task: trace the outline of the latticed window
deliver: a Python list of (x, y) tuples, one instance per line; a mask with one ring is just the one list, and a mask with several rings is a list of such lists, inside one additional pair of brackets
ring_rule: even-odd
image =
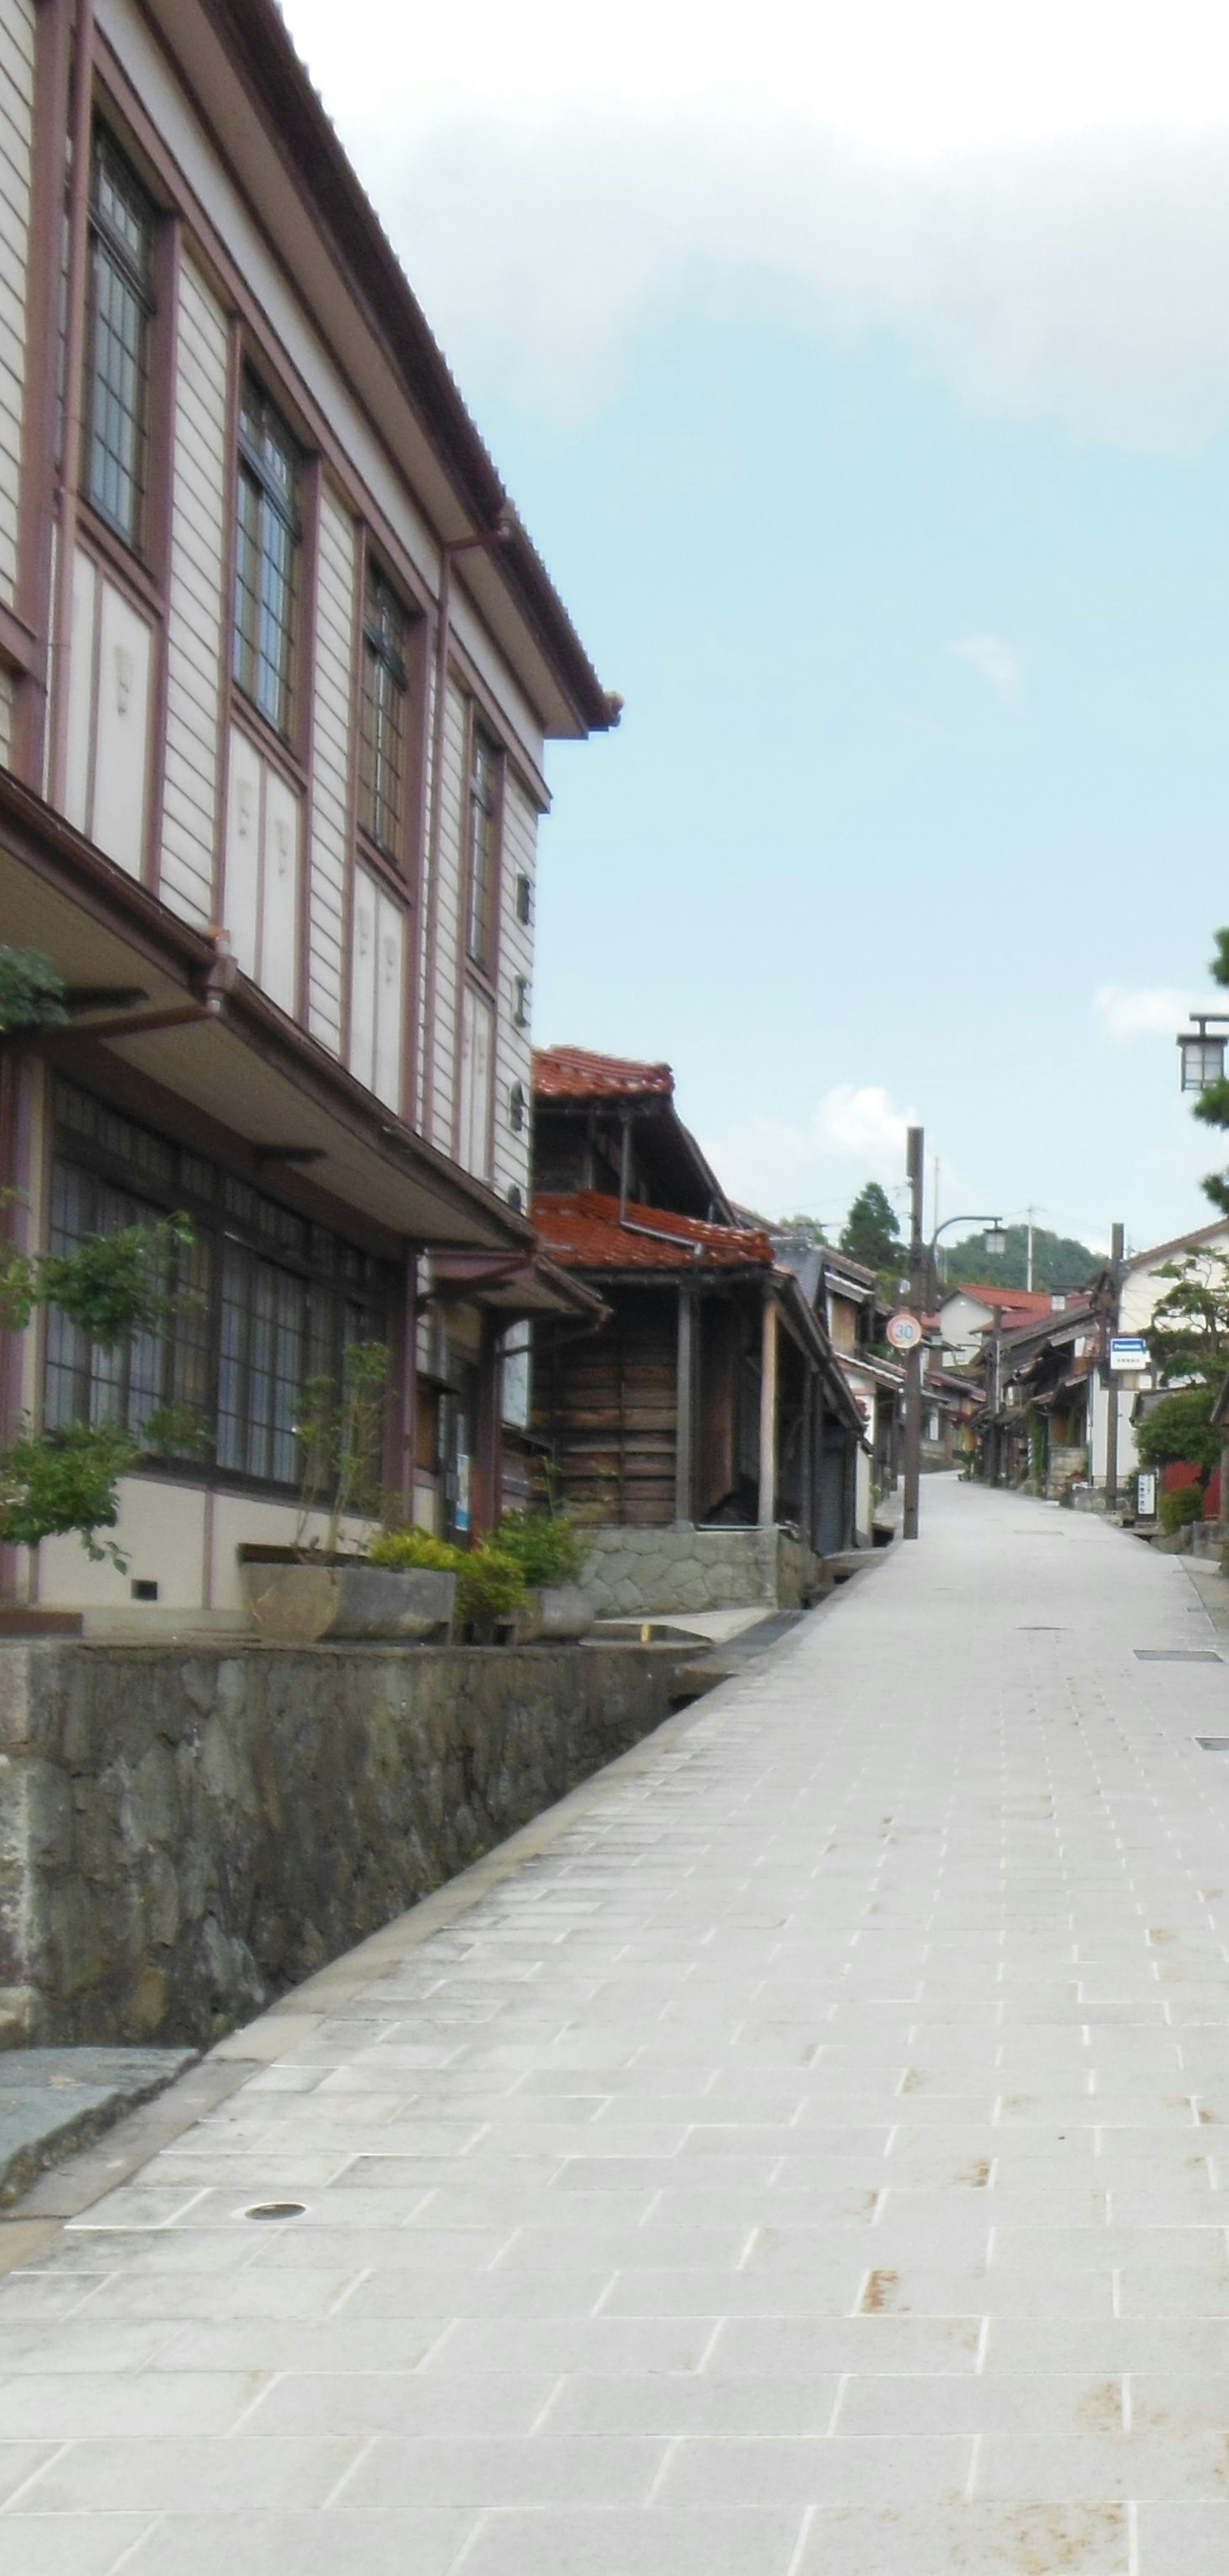
[(90, 503), (125, 542), (134, 549), (140, 545), (146, 468), (150, 320), (154, 309), (152, 286), (155, 209), (134, 173), (103, 130), (96, 129), (93, 142), (90, 207), (90, 256), (84, 481)]
[(490, 970), (496, 859), (498, 752), (489, 738), (476, 727), (473, 732), (468, 795), (466, 941), (469, 960), (482, 971)]
[(299, 526), (297, 499), (299, 455), (290, 430), (251, 373), (244, 376), (240, 415), (237, 502), (233, 671), (237, 684), (281, 735), (289, 734), (291, 717), (296, 579)]
[(360, 737), (359, 813), (360, 824), (381, 851), (399, 857), (402, 836), (409, 697), (408, 657), (409, 620), (391, 587), (374, 567), (369, 570), (364, 621)]
[(389, 1273), (371, 1256), (195, 1153), (158, 1136), (68, 1083), (57, 1084), (50, 1246), (67, 1253), (90, 1235), (155, 1221), (180, 1208), (192, 1219), (193, 1241), (176, 1251), (167, 1290), (177, 1292), (165, 1322), (109, 1353), (99, 1350), (55, 1308), (49, 1310), (44, 1415), (50, 1428), (77, 1420), (121, 1422), (140, 1439), (151, 1415), (170, 1405), (189, 1409), (193, 1472), (296, 1489), (304, 1462), (294, 1428), (308, 1379), (327, 1376), (340, 1385), (349, 1346), (385, 1337), (390, 1289)]

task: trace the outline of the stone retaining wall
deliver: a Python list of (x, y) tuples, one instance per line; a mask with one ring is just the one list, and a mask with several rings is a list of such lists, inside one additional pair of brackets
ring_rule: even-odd
[(758, 1606), (799, 1607), (823, 1590), (822, 1560), (781, 1529), (607, 1526), (585, 1533), (590, 1552), (582, 1580), (598, 1595), (598, 1616), (652, 1617), (668, 1613)]
[(228, 1640), (224, 1647), (0, 1641), (0, 2042), (207, 2042), (440, 1885), (651, 1730), (668, 1714), (683, 1657), (673, 1648), (614, 1645), (507, 1649), (325, 1646), (295, 1651)]

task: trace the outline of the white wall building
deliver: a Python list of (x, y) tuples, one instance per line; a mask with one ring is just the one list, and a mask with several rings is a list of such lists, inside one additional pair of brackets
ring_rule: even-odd
[(361, 1337), (387, 1336), (398, 1358), (387, 1479), (404, 1509), (458, 1531), (499, 1508), (500, 1349), (508, 1327), (577, 1293), (536, 1266), (527, 1210), (535, 853), (547, 741), (603, 729), (618, 719), (519, 521), (270, 0), (0, 0), (0, 934), (47, 953), (74, 994), (71, 1025), (4, 1050), (0, 1179), (21, 1194), (8, 1220), (37, 1245), (183, 1206), (195, 1225), (199, 1312), (114, 1369), (56, 1325), (7, 1354), (6, 1414), (54, 1422), (110, 1409), (137, 1431), (156, 1401), (187, 1398), (199, 1414), (211, 1464), (176, 1462), (129, 1480), (121, 1528), (131, 1581), (61, 1539), (3, 1571), (7, 1594), (52, 1605), (129, 1602), (225, 1610), (236, 1600), (235, 1541), (288, 1536), (298, 1469), (293, 1423), (303, 1378)]

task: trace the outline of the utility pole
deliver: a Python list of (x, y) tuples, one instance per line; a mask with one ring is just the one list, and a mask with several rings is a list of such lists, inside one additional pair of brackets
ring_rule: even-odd
[(1118, 1327), (1121, 1279), (1125, 1240), (1123, 1224), (1117, 1222), (1111, 1229), (1111, 1296), (1106, 1325), (1107, 1396), (1108, 1400), (1105, 1491), (1107, 1516), (1117, 1508), (1118, 1484), (1119, 1390), (1117, 1376), (1109, 1363), (1111, 1355), (1108, 1346)]
[(1034, 1286), (1034, 1221), (1039, 1209), (1034, 1204), (1026, 1209), (1027, 1227), (1026, 1288), (1030, 1293)]
[[(920, 1334), (916, 1346), (906, 1353), (904, 1489), (902, 1536), (907, 1540), (918, 1538), (920, 1481), (923, 1342)], [(920, 1326), (925, 1310), (926, 1278), (926, 1254), (923, 1231), (925, 1164), (924, 1130), (913, 1126), (907, 1130), (907, 1171), (910, 1193), (910, 1303)]]

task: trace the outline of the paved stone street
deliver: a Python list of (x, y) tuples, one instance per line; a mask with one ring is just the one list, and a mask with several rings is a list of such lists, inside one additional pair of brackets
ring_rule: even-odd
[[(33, 2249), (0, 2291), (0, 2562), (13, 2576), (541, 2576), (1174, 2576), (1225, 2576), (1229, 2552), (1229, 1878), (1229, 1760), (1194, 1739), (1229, 1732), (1229, 1667), (1207, 1659), (1217, 1639), (1182, 1568), (1083, 1517), (944, 1481), (924, 1490), (924, 1532), (742, 1678), (627, 1757), (497, 1858), (228, 2045), (268, 2060), (133, 2178)], [(302, 2216), (259, 2221), (253, 2204), (291, 2200)]]

